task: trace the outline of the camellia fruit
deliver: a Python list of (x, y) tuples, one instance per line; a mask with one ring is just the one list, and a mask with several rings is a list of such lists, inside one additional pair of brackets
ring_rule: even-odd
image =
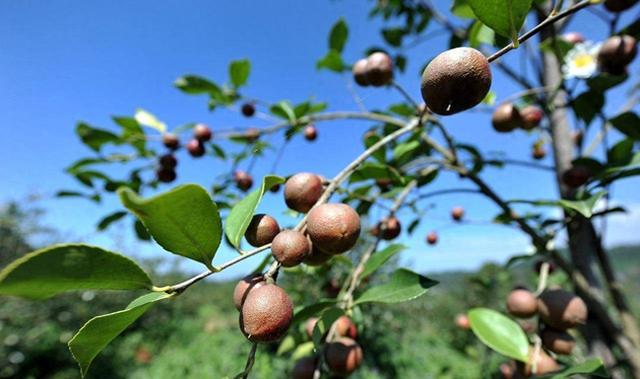
[(240, 320), (240, 327), (242, 331), (249, 340), (253, 342), (273, 342), (278, 340), (284, 336), (288, 330), (293, 319), (293, 305), (289, 297), (284, 290), (274, 284), (264, 284), (249, 291), (242, 305)]
[(356, 243), (360, 234), (360, 218), (356, 211), (348, 205), (339, 203), (340, 204), (323, 204), (313, 208), (309, 214), (307, 220), (307, 232), (313, 244), (313, 246), (328, 254), (341, 254), (351, 249)]

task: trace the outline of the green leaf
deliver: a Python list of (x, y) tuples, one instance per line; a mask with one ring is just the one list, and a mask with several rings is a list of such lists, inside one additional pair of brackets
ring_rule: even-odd
[(482, 44), (495, 45), (495, 32), (490, 28), (479, 21), (475, 21), (472, 25), (469, 31), (469, 42), (471, 47), (478, 48)]
[(145, 241), (150, 241), (151, 237), (148, 232), (144, 225), (140, 220), (136, 218), (134, 224), (134, 230), (136, 235), (138, 239)]
[(374, 272), (392, 257), (398, 253), (406, 249), (407, 247), (401, 244), (393, 244), (388, 246), (384, 249), (372, 255), (370, 259), (366, 263), (361, 274), (361, 280), (369, 276)]
[(29, 253), (11, 263), (0, 272), (0, 294), (16, 296), (32, 299), (44, 299), (68, 291), (93, 289), (98, 290), (125, 290), (148, 289), (152, 287), (151, 279), (135, 262), (124, 256), (96, 247), (79, 244), (63, 244), (52, 246)]
[(583, 120), (588, 126), (595, 117), (601, 110), (605, 103), (604, 94), (591, 90), (582, 93), (575, 98), (572, 104), (576, 116)]
[(475, 15), (473, 11), (466, 0), (454, 0), (453, 4), (451, 8), (451, 13), (458, 17), (463, 18), (467, 18), (474, 19)]
[(312, 304), (307, 306), (301, 307), (295, 311), (294, 317), (292, 323), (298, 323), (306, 320), (311, 317), (315, 316), (319, 313), (332, 306), (336, 304), (337, 301), (333, 299), (324, 299)]
[(406, 162), (408, 158), (410, 159), (420, 148), (420, 141), (412, 140), (405, 142), (401, 143), (396, 146), (393, 151), (393, 158), (398, 164), (402, 164)]
[(134, 192), (128, 188), (122, 188), (117, 191), (124, 206), (137, 216), (142, 222), (153, 238), (165, 249), (176, 254), (198, 261), (211, 268), (211, 262), (219, 246), (222, 235), (222, 228), (220, 216), (216, 205), (211, 199), (206, 190), (199, 185), (191, 184), (185, 184), (146, 200), (141, 198)]
[(112, 223), (117, 221), (127, 215), (127, 212), (123, 211), (118, 211), (110, 214), (106, 216), (98, 223), (97, 228), (100, 231), (107, 229)]
[(359, 304), (369, 302), (396, 303), (414, 299), (422, 295), (427, 292), (428, 288), (432, 287), (438, 283), (438, 282), (406, 269), (397, 269), (392, 275), (390, 281), (382, 285), (371, 288), (366, 291), (355, 300), (354, 304)]
[(570, 200), (559, 200), (558, 203), (561, 206), (566, 209), (570, 209), (578, 212), (589, 219), (593, 214), (593, 209), (597, 202), (608, 192), (603, 190), (588, 198), (584, 200), (578, 200), (574, 201)]
[(486, 308), (474, 308), (468, 314), (471, 328), (475, 335), (487, 346), (497, 352), (508, 357), (524, 362), (528, 362), (529, 346), (529, 342), (525, 333), (519, 325), (508, 317), (496, 311)]
[(344, 19), (340, 18), (333, 26), (330, 32), (329, 39), (329, 48), (339, 53), (343, 51), (348, 35), (348, 26)]
[(633, 140), (627, 138), (618, 142), (608, 150), (607, 155), (607, 166), (622, 166), (626, 165), (630, 163), (633, 157), (633, 150), (634, 144)]
[(281, 101), (276, 104), (272, 105), (270, 109), (271, 113), (278, 117), (289, 121), (293, 123), (295, 122), (296, 118), (295, 112), (291, 105), (288, 101)]
[(204, 78), (198, 76), (192, 75), (188, 75), (178, 78), (174, 83), (175, 86), (182, 91), (189, 94), (208, 94), (212, 96), (217, 95), (221, 95), (222, 91), (219, 86), (212, 82)]
[(587, 79), (587, 84), (589, 88), (593, 90), (602, 92), (614, 87), (624, 82), (628, 77), (628, 75), (613, 75), (606, 73), (601, 73), (596, 76)]
[(631, 138), (635, 140), (640, 140), (640, 118), (636, 113), (632, 112), (625, 112), (609, 120), (612, 126), (622, 133)]
[(386, 42), (391, 46), (398, 47), (402, 45), (402, 40), (406, 32), (404, 28), (400, 27), (396, 27), (392, 28), (386, 28), (381, 30), (382, 35)]
[(122, 127), (121, 137), (124, 142), (131, 145), (143, 156), (146, 152), (146, 137), (144, 132), (141, 127), (139, 122), (135, 118), (125, 117), (113, 117), (114, 122), (115, 122)]
[(518, 32), (524, 23), (527, 14), (531, 6), (532, 0), (467, 0), (467, 1), (477, 18), (486, 25), (493, 29), (497, 33), (505, 37), (513, 39), (517, 37)]
[[(372, 134), (365, 137), (364, 144), (367, 149), (369, 148), (382, 139), (378, 134)], [(386, 163), (386, 156), (385, 147), (382, 147), (373, 153), (373, 157), (379, 162), (384, 163)]]
[(225, 233), (231, 244), (236, 247), (240, 247), (240, 242), (243, 237), (260, 202), (265, 192), (275, 185), (284, 183), (284, 178), (278, 176), (266, 175), (263, 180), (260, 188), (252, 192), (236, 204), (231, 210), (225, 222)]
[(107, 314), (95, 317), (90, 320), (80, 329), (68, 343), (69, 348), (74, 358), (78, 363), (80, 367), (82, 376), (85, 376), (93, 360), (100, 352), (107, 345), (130, 325), (146, 312), (151, 305), (155, 302), (171, 297), (173, 294), (161, 293), (149, 293), (138, 298), (129, 304), (125, 310)]
[(606, 370), (603, 363), (601, 359), (597, 358), (593, 358), (586, 361), (582, 363), (564, 369), (558, 372), (539, 377), (541, 379), (557, 379), (570, 378), (576, 375), (587, 374), (591, 376), (595, 376), (605, 378), (609, 378), (610, 376)]
[(327, 54), (322, 58), (316, 62), (316, 69), (327, 69), (336, 72), (341, 72), (347, 68), (341, 57), (340, 52), (333, 50), (329, 50)]
[(350, 184), (371, 179), (382, 179), (389, 178), (395, 183), (403, 184), (404, 180), (395, 168), (388, 165), (377, 163), (368, 162), (363, 164), (350, 175), (349, 180)]
[(113, 133), (102, 129), (95, 128), (83, 122), (79, 122), (76, 127), (76, 133), (80, 138), (82, 142), (96, 152), (100, 152), (102, 146), (109, 143), (118, 145), (122, 143), (120, 137)]
[(247, 81), (250, 73), (251, 67), (250, 61), (246, 59), (240, 60), (232, 61), (229, 66), (229, 74), (232, 85), (237, 88), (245, 84)]
[(340, 308), (336, 307), (331, 307), (322, 312), (313, 330), (312, 335), (312, 339), (316, 347), (321, 346), (323, 337), (330, 329), (333, 324), (340, 316), (344, 315), (344, 310)]
[(161, 133), (163, 133), (167, 130), (167, 126), (162, 122), (155, 116), (149, 112), (143, 109), (138, 108), (134, 115), (134, 119), (140, 124), (157, 130)]

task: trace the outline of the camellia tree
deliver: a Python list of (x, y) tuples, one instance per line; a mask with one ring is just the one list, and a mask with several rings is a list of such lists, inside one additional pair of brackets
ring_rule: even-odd
[[(170, 129), (151, 113), (139, 109), (133, 117), (113, 117), (116, 128), (108, 131), (79, 122), (77, 136), (96, 154), (73, 163), (67, 171), (92, 192), (60, 191), (59, 196), (85, 197), (97, 201), (114, 192), (134, 217), (134, 229), (140, 240), (152, 239), (167, 251), (204, 264), (204, 272), (172, 285), (156, 285), (132, 259), (94, 246), (72, 244), (51, 246), (23, 256), (0, 271), (0, 294), (40, 300), (71, 290), (148, 290), (124, 309), (90, 319), (68, 343), (83, 376), (99, 352), (155, 303), (174, 300), (200, 281), (256, 255), (265, 254), (263, 262), (236, 285), (233, 300), (239, 312), (239, 327), (250, 343), (246, 367), (235, 377), (248, 378), (259, 343), (281, 342), (281, 350), (305, 346), (309, 354), (291, 366), (292, 378), (318, 378), (325, 375), (347, 376), (357, 370), (368, 347), (359, 345), (357, 319), (363, 304), (411, 301), (438, 283), (406, 268), (398, 268), (382, 284), (368, 279), (405, 247), (391, 242), (406, 229), (410, 234), (423, 219), (419, 201), (456, 190), (426, 191), (443, 171), (453, 172), (476, 188), (459, 191), (479, 194), (500, 208), (494, 222), (514, 226), (529, 237), (536, 253), (511, 260), (534, 259), (539, 275), (536, 292), (516, 288), (506, 300), (507, 315), (488, 308), (473, 308), (456, 320), (461, 327), (470, 327), (483, 344), (514, 361), (499, 367), (504, 377), (591, 375), (640, 378), (640, 334), (593, 221), (622, 209), (608, 206), (609, 190), (615, 181), (640, 174), (640, 119), (632, 109), (638, 98), (634, 91), (614, 114), (605, 113), (606, 94), (630, 79), (627, 68), (635, 56), (640, 22), (619, 26), (620, 14), (638, 2), (633, 0), (595, 1), (455, 0), (446, 16), (428, 1), (377, 0), (369, 15), (381, 19), (385, 48), (369, 48), (363, 58), (349, 65), (341, 56), (348, 38), (348, 24), (340, 19), (329, 32), (329, 50), (316, 67), (338, 73), (351, 71), (357, 86), (386, 87), (399, 91), (405, 101), (389, 105), (386, 110), (328, 111), (325, 102), (262, 101), (249, 96), (244, 88), (252, 69), (249, 60), (231, 61), (226, 85), (194, 75), (180, 77), (174, 85), (185, 94), (208, 96), (210, 112), (227, 106), (244, 116), (276, 121), (266, 126), (243, 129), (212, 129), (201, 123), (190, 123)], [(272, 146), (262, 137), (280, 134), (283, 148), (292, 137), (316, 141), (319, 125), (344, 118), (371, 122), (371, 128), (363, 135), (363, 151), (331, 179), (307, 172), (265, 176), (254, 183), (250, 168), (264, 160), (264, 151)], [(492, 80), (499, 75), (523, 88), (493, 109), (492, 125), (496, 133), (527, 133), (535, 139), (529, 156), (520, 161), (486, 157), (481, 148), (458, 140), (447, 128), (447, 116), (469, 110), (481, 103), (493, 105)], [(558, 199), (509, 200), (482, 177), (484, 167), (503, 167), (506, 173), (511, 163), (550, 170), (557, 181)], [(317, 275), (338, 262), (351, 270), (332, 296), (294, 305), (286, 289), (277, 284), (278, 277), (289, 272)], [(420, 85), (423, 104), (393, 80), (407, 66), (402, 47), (420, 42), (443, 30), (450, 35), (450, 48), (426, 62)], [(183, 149), (193, 158), (215, 159), (230, 165), (229, 174), (214, 179), (211, 192), (196, 184), (184, 184), (147, 198), (143, 194), (174, 181), (178, 175), (177, 151)], [(566, 31), (567, 22), (589, 8), (595, 9), (609, 31), (598, 45), (588, 43), (580, 34)], [(299, 220), (296, 226), (283, 230), (273, 216), (256, 213), (266, 191), (284, 192), (284, 203)], [(505, 54), (523, 54), (534, 69), (532, 73), (520, 72), (500, 60)], [(114, 179), (97, 169), (108, 164), (124, 164), (132, 170), (121, 179)], [(223, 240), (239, 254), (227, 262), (216, 262), (214, 258)], [(547, 286), (547, 279), (553, 270), (562, 270), (568, 279), (563, 288)], [(285, 337), (292, 324), (305, 323), (305, 339)], [(99, 224), (100, 230), (129, 215), (120, 211), (107, 215)], [(553, 242), (560, 232), (568, 236), (568, 254), (555, 249)], [(573, 355), (578, 332), (586, 343), (586, 355)], [(537, 318), (536, 326), (525, 330), (513, 318)], [(537, 207), (555, 207), (563, 211), (562, 217), (549, 217)], [(373, 206), (386, 210), (384, 218), (368, 222)], [(596, 121), (602, 127), (589, 142), (585, 131)], [(450, 213), (454, 222), (464, 221), (464, 208), (454, 208)], [(401, 208), (416, 214), (414, 220), (401, 220), (396, 216)], [(425, 236), (427, 244), (436, 244), (439, 236), (434, 231)], [(548, 152), (554, 157), (552, 167), (540, 163)], [(535, 21), (536, 26), (523, 32), (525, 20)], [(600, 145), (605, 151), (603, 158), (594, 153)], [(109, 145), (117, 152), (104, 153), (103, 148)]]

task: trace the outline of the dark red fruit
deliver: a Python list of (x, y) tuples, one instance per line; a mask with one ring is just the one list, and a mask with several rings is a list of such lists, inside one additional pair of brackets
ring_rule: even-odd
[(299, 231), (289, 230), (283, 230), (274, 237), (271, 248), (274, 258), (285, 267), (292, 267), (299, 264), (310, 254), (311, 246), (306, 236)]
[(550, 328), (545, 328), (540, 336), (542, 340), (543, 346), (547, 349), (557, 354), (566, 355), (570, 355), (575, 347), (576, 343), (575, 339), (570, 335), (563, 331), (557, 331)]
[(323, 193), (323, 186), (321, 178), (318, 175), (310, 173), (299, 173), (290, 177), (285, 184), (284, 195), (285, 201), (288, 207), (293, 210), (304, 213), (308, 212), (316, 203)]
[(235, 306), (237, 310), (241, 310), (243, 304), (249, 292), (250, 291), (257, 288), (266, 283), (262, 274), (256, 273), (246, 276), (238, 282), (235, 287), (233, 297)]
[(586, 323), (588, 311), (586, 305), (582, 299), (574, 294), (560, 289), (554, 289), (543, 292), (538, 299), (538, 310), (540, 317), (544, 323), (558, 330), (564, 330), (578, 326)]
[(426, 240), (429, 245), (434, 245), (436, 244), (438, 240), (438, 236), (436, 232), (432, 231), (427, 235)]
[(390, 217), (382, 220), (374, 227), (372, 231), (372, 235), (377, 236), (384, 240), (390, 240), (394, 239), (400, 235), (401, 231), (401, 224), (399, 220), (395, 217)]
[(622, 75), (626, 73), (626, 66), (633, 61), (637, 53), (636, 39), (629, 35), (622, 35), (618, 36), (612, 36), (603, 43), (598, 54), (598, 61), (601, 71), (614, 75)]
[(169, 183), (174, 181), (176, 179), (177, 175), (174, 169), (172, 168), (159, 168), (156, 172), (156, 176), (158, 181), (165, 183)]
[(361, 347), (353, 339), (346, 337), (341, 337), (327, 344), (325, 350), (325, 361), (331, 372), (343, 376), (347, 376), (353, 373), (361, 364), (363, 357), (363, 353)]
[(367, 59), (362, 59), (358, 60), (353, 66), (352, 69), (353, 77), (356, 83), (361, 86), (368, 86), (369, 84), (366, 74)]
[(393, 75), (393, 62), (390, 56), (383, 52), (375, 52), (367, 58), (367, 63), (365, 69), (367, 81), (371, 85), (377, 87), (385, 85), (391, 82)]
[(510, 132), (519, 127), (523, 126), (524, 124), (522, 117), (518, 109), (511, 103), (507, 102), (500, 105), (496, 108), (492, 116), (492, 123), (494, 130), (501, 133), (505, 133)]
[(314, 375), (317, 365), (317, 361), (316, 357), (305, 357), (298, 360), (294, 366), (291, 377), (293, 379), (313, 379)]
[(164, 146), (171, 150), (177, 150), (180, 144), (177, 136), (171, 133), (167, 133), (163, 134), (163, 142)]
[(461, 221), (464, 215), (464, 208), (457, 206), (458, 207), (454, 207), (451, 212), (451, 216), (454, 221)]
[(360, 234), (360, 217), (354, 209), (345, 204), (323, 204), (314, 208), (309, 214), (307, 220), (307, 232), (314, 246), (326, 253), (331, 254), (341, 254), (351, 249), (356, 243)]
[(312, 125), (309, 125), (305, 127), (304, 132), (304, 138), (309, 141), (313, 141), (317, 139), (317, 131), (316, 127)]
[(335, 322), (334, 326), (337, 334), (342, 337), (348, 337), (352, 339), (357, 339), (357, 327), (349, 317), (344, 315), (338, 318)]
[(162, 155), (159, 159), (160, 166), (163, 168), (175, 168), (177, 165), (177, 161), (176, 157), (172, 154), (164, 154), (166, 155)]
[(562, 179), (563, 183), (569, 187), (573, 188), (577, 188), (587, 183), (591, 176), (591, 173), (589, 169), (583, 166), (575, 166), (563, 172)]
[(255, 114), (256, 108), (255, 110), (255, 105), (251, 103), (246, 103), (242, 105), (241, 110), (242, 114), (247, 117), (251, 117)]
[(540, 125), (540, 123), (544, 115), (542, 109), (534, 105), (530, 105), (522, 109), (520, 113), (523, 122), (521, 125), (522, 128), (526, 130), (531, 130)]
[(210, 128), (204, 124), (197, 124), (194, 128), (193, 132), (194, 138), (202, 142), (206, 142), (212, 139), (212, 133)]
[(246, 192), (247, 191), (251, 188), (253, 184), (253, 180), (251, 175), (244, 171), (239, 170), (235, 172), (234, 176), (234, 180), (236, 184), (236, 187), (242, 191)]
[(513, 315), (520, 318), (528, 318), (533, 316), (537, 313), (538, 307), (538, 301), (534, 294), (525, 289), (516, 289), (511, 292), (507, 298), (506, 307), (508, 312)]
[(271, 243), (275, 237), (280, 232), (280, 228), (276, 220), (271, 216), (263, 214), (255, 214), (253, 217), (245, 233), (245, 237), (251, 246), (258, 247)]
[(204, 155), (205, 153), (205, 147), (203, 143), (196, 139), (193, 139), (188, 142), (186, 146), (187, 150), (192, 157), (200, 157)]
[(242, 306), (240, 318), (240, 327), (242, 331), (249, 340), (253, 342), (273, 342), (278, 340), (284, 336), (290, 327), (293, 317), (293, 305), (289, 297), (284, 290), (274, 284), (265, 284), (249, 291)]

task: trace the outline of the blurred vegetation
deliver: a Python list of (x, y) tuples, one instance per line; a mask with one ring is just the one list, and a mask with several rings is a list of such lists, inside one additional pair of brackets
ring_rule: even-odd
[[(457, 328), (454, 322), (456, 315), (478, 305), (504, 310), (503, 302), (509, 290), (518, 284), (533, 288), (537, 281), (532, 261), (522, 261), (508, 269), (490, 262), (474, 273), (451, 272), (429, 276), (442, 282), (425, 296), (414, 301), (395, 305), (368, 305), (352, 315), (359, 327), (359, 340), (365, 351), (366, 363), (352, 378), (498, 378), (497, 368), (504, 358), (490, 352), (477, 341), (471, 332)], [(127, 378), (142, 379), (223, 377), (232, 376), (243, 369), (250, 346), (238, 329), (237, 313), (231, 299), (235, 282), (209, 282), (199, 284), (173, 301), (158, 304), (104, 350), (96, 359), (88, 378)], [(80, 374), (66, 346), (68, 340), (90, 317), (123, 308), (136, 294), (87, 292), (56, 297), (43, 302), (33, 302), (5, 297), (0, 304), (0, 378), (77, 378)], [(0, 267), (32, 249), (33, 237), (48, 231), (37, 224), (39, 212), (22, 210), (13, 203), (0, 209)], [(346, 263), (328, 270), (321, 268), (308, 275), (295, 270), (285, 271), (281, 284), (290, 291), (296, 305), (303, 305), (330, 295), (330, 279), (341, 282), (346, 274)], [(632, 301), (635, 314), (639, 314), (640, 295), (640, 247), (621, 247), (610, 250), (616, 268)], [(278, 355), (278, 344), (260, 346), (251, 378), (285, 378), (295, 361), (303, 352), (292, 348)], [(288, 340), (305, 342), (304, 322), (293, 327)], [(158, 274), (162, 282), (174, 282), (185, 275), (178, 272)], [(551, 284), (562, 284), (565, 279), (560, 273), (550, 277)], [(385, 272), (371, 280), (385, 281)], [(148, 263), (148, 268), (152, 273), (157, 264)]]

